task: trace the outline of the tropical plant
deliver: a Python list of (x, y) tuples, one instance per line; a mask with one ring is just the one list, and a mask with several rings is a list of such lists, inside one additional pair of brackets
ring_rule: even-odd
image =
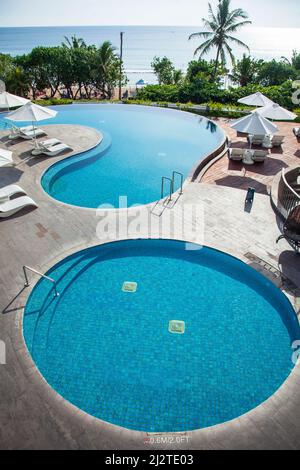
[(160, 58), (156, 56), (155, 56), (151, 64), (152, 69), (153, 69), (155, 74), (157, 77), (159, 85), (171, 85), (173, 82), (174, 66), (171, 60), (166, 57)]
[(184, 75), (181, 69), (175, 69), (173, 73), (173, 83), (174, 85), (178, 85), (182, 83), (184, 79)]
[(233, 82), (238, 84), (243, 87), (251, 83), (257, 83), (258, 79), (258, 75), (259, 71), (263, 64), (263, 61), (259, 60), (259, 61), (252, 58), (244, 54), (241, 60), (237, 62), (234, 66), (232, 73), (230, 77)]
[(258, 79), (260, 84), (264, 86), (271, 86), (280, 85), (288, 80), (293, 80), (298, 78), (299, 72), (295, 68), (283, 61), (279, 62), (275, 60), (271, 60), (273, 61), (263, 63), (258, 74)]
[(295, 50), (294, 49), (292, 55), (291, 59), (289, 59), (285, 57), (281, 57), (282, 60), (287, 64), (293, 67), (297, 70), (300, 70), (300, 53), (299, 53)]
[(10, 55), (2, 54), (0, 52), (0, 80), (4, 81), (5, 83), (8, 76), (12, 71), (14, 67), (13, 60), (11, 56)]
[(105, 41), (100, 47), (96, 53), (94, 59), (93, 74), (92, 72), (94, 86), (100, 91), (103, 98), (108, 99), (112, 98), (114, 89), (121, 81), (121, 85), (125, 85), (127, 83), (127, 79), (124, 73), (121, 61), (115, 50), (116, 50), (109, 41)]
[(76, 49), (85, 48), (87, 47), (85, 41), (81, 38), (77, 38), (76, 34), (70, 37), (72, 38), (70, 38), (66, 36), (63, 38), (65, 38), (65, 42), (62, 43), (62, 46), (71, 49)]
[(173, 64), (171, 60), (166, 57), (160, 58), (155, 56), (151, 64), (151, 68), (152, 67), (160, 85), (166, 85), (179, 84), (183, 79), (183, 73), (180, 69), (176, 69)]
[(27, 97), (29, 92), (30, 86), (29, 79), (28, 77), (22, 68), (17, 66), (12, 69), (8, 75), (6, 79), (6, 85), (7, 91), (20, 96)]
[(194, 55), (199, 54), (200, 59), (201, 58), (215, 48), (217, 49), (214, 71), (212, 77), (214, 81), (220, 61), (224, 66), (226, 63), (226, 55), (228, 54), (233, 64), (235, 63), (235, 58), (230, 43), (246, 48), (249, 52), (249, 48), (244, 42), (231, 35), (247, 24), (251, 24), (251, 20), (247, 20), (248, 14), (243, 10), (239, 8), (238, 9), (230, 10), (230, 0), (219, 0), (216, 13), (214, 12), (210, 3), (208, 4), (209, 12), (209, 19), (202, 18), (206, 31), (197, 32), (190, 35), (189, 40), (195, 37), (206, 39), (195, 51)]

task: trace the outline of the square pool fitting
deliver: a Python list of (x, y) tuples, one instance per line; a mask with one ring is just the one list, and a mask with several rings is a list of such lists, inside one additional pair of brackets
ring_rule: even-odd
[(137, 290), (137, 283), (135, 282), (124, 282), (122, 289), (123, 292), (135, 293)]
[(170, 333), (183, 334), (185, 333), (185, 322), (183, 321), (177, 320), (173, 320), (169, 322), (169, 331)]

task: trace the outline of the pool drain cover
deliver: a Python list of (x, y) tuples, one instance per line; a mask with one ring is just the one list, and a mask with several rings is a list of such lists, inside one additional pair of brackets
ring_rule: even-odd
[(135, 282), (125, 282), (123, 285), (122, 290), (123, 292), (127, 292), (134, 293), (137, 291), (137, 283)]
[(169, 322), (169, 332), (172, 333), (181, 334), (185, 333), (185, 323), (186, 322), (177, 320), (173, 320)]

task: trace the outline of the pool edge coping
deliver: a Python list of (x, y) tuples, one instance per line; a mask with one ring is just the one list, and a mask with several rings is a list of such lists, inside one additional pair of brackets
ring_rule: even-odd
[[(249, 420), (255, 422), (262, 415), (266, 413), (268, 418), (274, 416), (274, 412), (279, 412), (280, 406), (290, 397), (282, 396), (288, 394), (290, 385), (294, 383), (298, 386), (300, 385), (300, 359), (295, 365), (285, 380), (273, 394), (254, 408), (243, 414), (228, 421), (211, 426), (190, 431), (174, 432), (149, 432), (133, 430), (102, 420), (91, 415), (74, 405), (57, 392), (47, 381), (37, 367), (28, 349), (25, 341), (23, 324), (25, 309), (30, 295), (39, 281), (36, 277), (29, 288), (24, 290), (18, 300), (18, 311), (16, 315), (15, 326), (12, 337), (15, 351), (22, 363), (22, 367), (26, 376), (35, 387), (39, 387), (46, 400), (52, 399), (56, 405), (62, 406), (67, 412), (71, 414), (72, 418), (79, 419), (86, 425), (94, 425), (102, 431), (112, 433), (121, 433), (126, 435), (130, 440), (137, 439), (134, 443), (143, 445), (142, 449), (145, 449), (144, 438), (151, 436), (160, 435), (168, 437), (169, 436), (184, 434), (191, 438), (201, 439), (208, 433), (222, 431), (228, 432), (233, 426), (248, 426)], [(49, 262), (43, 264), (41, 268), (43, 272), (46, 272), (58, 263), (82, 250), (117, 242), (132, 240), (140, 240), (150, 239), (141, 237), (137, 238), (125, 238), (89, 244), (81, 244), (66, 250), (61, 254), (56, 256)], [(226, 251), (222, 251), (210, 245), (204, 245), (207, 247), (226, 254), (238, 260), (247, 265), (244, 259)], [(169, 240), (191, 243), (186, 239), (174, 238)], [(294, 310), (296, 316), (295, 305), (287, 298)], [(156, 239), (167, 240), (159, 237), (155, 238), (152, 237), (150, 240)], [(259, 273), (271, 282), (263, 273)], [(153, 449), (160, 448), (153, 446)], [(132, 447), (135, 449), (140, 447)], [(178, 449), (183, 448), (179, 446)]]
[[(197, 114), (197, 116), (204, 118), (208, 122), (212, 122), (221, 132), (223, 136), (223, 139), (219, 145), (211, 152), (205, 155), (192, 166), (183, 182), (183, 189), (189, 182), (195, 182), (201, 171), (204, 168), (215, 158), (220, 154), (225, 151), (228, 140), (228, 137), (222, 127), (211, 119), (207, 117)], [(104, 137), (102, 133), (96, 128), (79, 124), (79, 126), (95, 130), (102, 138), (97, 144), (81, 152), (67, 156), (63, 156), (58, 160), (48, 165), (36, 179), (36, 183), (40, 186), (43, 192), (53, 201), (63, 206), (69, 207), (81, 210), (94, 211), (99, 211), (100, 209), (101, 203), (95, 208), (76, 205), (64, 202), (57, 199), (48, 193), (44, 188), (42, 184), (42, 180), (45, 174), (54, 166), (62, 161), (79, 156), (95, 148), (102, 143)], [(112, 211), (114, 210), (121, 211), (130, 209), (134, 209), (155, 206), (165, 199), (157, 199), (157, 200), (144, 204), (138, 204), (124, 208), (120, 207), (108, 208), (101, 208), (101, 210), (107, 211), (108, 210)], [(127, 106), (131, 108), (135, 106), (141, 108), (152, 108), (151, 106), (141, 105), (128, 105), (121, 102), (116, 103), (99, 103), (102, 106), (106, 105), (113, 106)], [(179, 112), (190, 115), (195, 115), (188, 111), (180, 109), (176, 109), (156, 106), (161, 110), (164, 110), (171, 113), (180, 111)], [(97, 106), (98, 103), (81, 103), (81, 105), (87, 104)], [(173, 196), (178, 193), (178, 190), (172, 193)], [(71, 124), (62, 124), (65, 125), (73, 125)], [(55, 106), (59, 108), (61, 106)]]

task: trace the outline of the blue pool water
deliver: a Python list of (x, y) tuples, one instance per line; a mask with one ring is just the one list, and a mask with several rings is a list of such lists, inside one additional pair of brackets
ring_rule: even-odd
[[(58, 281), (59, 298), (54, 298), (49, 281), (41, 280), (31, 293), (24, 313), (24, 334), (27, 346), (40, 371), (51, 386), (66, 399), (88, 413), (106, 421), (131, 429), (151, 432), (194, 430), (230, 420), (250, 410), (271, 396), (286, 379), (293, 367), (291, 342), (300, 338), (299, 326), (290, 302), (273, 284), (254, 270), (226, 254), (207, 248), (186, 252), (184, 242), (161, 240), (138, 240), (113, 243), (86, 250), (67, 258), (51, 269), (47, 274)], [(183, 320), (187, 329), (183, 335), (168, 333), (169, 320)], [(135, 293), (122, 292), (123, 282), (136, 282), (138, 286)]]
[(95, 128), (103, 133), (104, 139), (98, 147), (84, 154), (66, 159), (54, 165), (47, 171), (42, 180), (43, 187), (51, 196), (63, 202), (84, 207), (96, 208), (100, 205), (111, 205), (119, 208), (119, 196), (127, 196), (129, 205), (149, 203), (161, 198), (161, 176), (171, 177), (173, 170), (183, 173), (184, 177), (188, 176), (196, 163), (219, 146), (224, 138), (224, 133), (219, 127), (202, 117), (189, 113), (151, 107), (116, 105), (106, 105), (77, 105), (56, 107), (58, 114), (55, 119), (39, 124), (79, 124)]

